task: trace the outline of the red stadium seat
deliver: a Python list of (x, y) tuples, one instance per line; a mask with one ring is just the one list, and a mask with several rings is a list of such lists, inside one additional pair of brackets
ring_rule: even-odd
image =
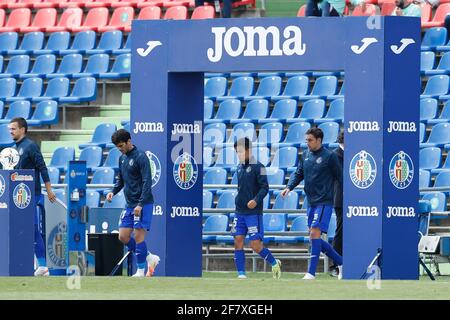
[(82, 26), (77, 27), (73, 27), (71, 28), (72, 32), (78, 32), (91, 30), (93, 31), (97, 31), (99, 27), (103, 27), (107, 25), (108, 24), (109, 14), (109, 10), (106, 8), (94, 8), (90, 10), (89, 10), (83, 23)]
[(388, 2), (384, 2), (381, 7), (381, 15), (384, 16), (391, 16), (393, 11), (396, 7), (395, 3)]
[(120, 0), (91, 0), (85, 4), (85, 8), (90, 8), (107, 7), (111, 7), (112, 4), (119, 1)]
[(252, 8), (256, 8), (256, 1), (254, 0), (244, 0), (242, 1), (233, 2), (232, 4), (232, 8), (236, 8), (237, 7), (250, 5)]
[(114, 8), (127, 6), (138, 7), (138, 5), (145, 1), (146, 0), (120, 0), (115, 2), (110, 6)]
[(91, 2), (88, 0), (68, 0), (67, 2), (63, 2), (59, 4), (60, 9), (61, 8), (76, 7), (84, 7), (87, 2)]
[(299, 9), (297, 13), (297, 17), (305, 17), (306, 5), (305, 3), (304, 5), (302, 5)]
[(166, 12), (165, 11), (164, 19), (169, 20), (169, 19), (178, 20), (183, 20), (187, 19), (187, 8), (184, 6), (174, 6), (176, 7), (172, 7), (168, 8)]
[(190, 4), (188, 0), (167, 0), (163, 2), (163, 7), (170, 8), (170, 7), (179, 6), (189, 6), (189, 4)]
[(352, 16), (372, 16), (377, 14), (377, 6), (373, 4), (366, 4), (366, 6), (365, 11), (362, 10), (362, 6), (356, 6), (354, 10), (353, 11)]
[(391, 4), (395, 4), (395, 0), (378, 0), (378, 2), (377, 2), (379, 6), (380, 7), (381, 7), (385, 4), (387, 3)]
[(433, 20), (428, 22), (423, 22), (422, 25), (423, 28), (442, 27), (444, 26), (445, 15), (450, 14), (450, 3), (445, 3), (440, 5), (439, 6), (436, 10)]
[(104, 32), (112, 30), (122, 30), (124, 31), (127, 27), (131, 28), (131, 23), (134, 18), (134, 8), (132, 7), (120, 7), (115, 9), (113, 13), (110, 21), (108, 25), (103, 27), (99, 27), (98, 30), (100, 32)]
[(0, 8), (7, 8), (8, 4), (14, 3), (17, 1), (15, 0), (0, 0)]
[(432, 12), (432, 6), (427, 3), (425, 3), (421, 5), (422, 11), (421, 16), (421, 20), (422, 26), (425, 22), (429, 22), (431, 20)]
[(46, 8), (42, 9), (39, 9), (36, 13), (32, 23), (30, 27), (24, 27), (20, 28), (20, 32), (28, 32), (45, 31), (47, 27), (51, 27), (55, 26), (57, 19), (57, 12), (55, 8)]
[(164, 1), (162, 0), (146, 0), (141, 2), (136, 6), (139, 8), (143, 8), (149, 6), (157, 6), (161, 7), (163, 5)]
[(33, 6), (33, 8), (37, 9), (44, 8), (59, 7), (59, 4), (62, 3), (69, 1), (67, 0), (43, 0), (43, 2), (34, 3)]
[(64, 11), (61, 16), (58, 24), (54, 27), (48, 27), (46, 28), (46, 32), (47, 32), (70, 31), (73, 27), (77, 27), (81, 25), (82, 21), (83, 13), (82, 9), (78, 8), (74, 7), (76, 8), (69, 8)]
[(23, 8), (19, 9), (14, 9), (9, 15), (8, 20), (5, 26), (5, 27), (0, 28), (0, 32), (10, 32), (14, 31), (19, 32), (20, 28), (29, 26), (31, 21), (31, 10), (28, 8)]
[(6, 18), (6, 14), (4, 9), (0, 9), (0, 27), (3, 27), (5, 23)]
[(31, 8), (37, 3), (39, 3), (43, 0), (19, 0), (16, 2), (11, 3), (6, 6), (10, 9), (25, 8)]
[(161, 8), (156, 6), (148, 6), (150, 7), (145, 7), (142, 9), (141, 10), (138, 17), (138, 20), (156, 20), (161, 19)]
[(200, 6), (196, 8), (195, 8), (192, 14), (191, 19), (197, 20), (198, 19), (213, 19), (215, 16), (215, 10), (213, 6)]

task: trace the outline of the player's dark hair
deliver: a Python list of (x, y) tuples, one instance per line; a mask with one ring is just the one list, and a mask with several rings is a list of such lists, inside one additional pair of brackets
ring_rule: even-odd
[(236, 150), (238, 145), (244, 146), (245, 150), (249, 150), (251, 147), (251, 142), (249, 138), (245, 137), (244, 137), (242, 138), (241, 138), (234, 143), (234, 149)]
[(131, 136), (129, 132), (124, 129), (120, 129), (113, 133), (112, 137), (111, 135), (111, 140), (113, 144), (117, 146), (120, 143), (127, 143), (131, 138)]
[(323, 136), (324, 136), (323, 132), (320, 128), (316, 127), (314, 127), (307, 130), (306, 135), (310, 134), (310, 135), (314, 136), (315, 140), (316, 139), (320, 138), (322, 142), (323, 140)]
[(26, 120), (24, 118), (20, 117), (16, 117), (16, 118), (11, 119), (10, 123), (17, 123), (19, 128), (25, 128), (25, 133), (27, 133), (28, 129), (28, 125)]
[(337, 143), (342, 144), (344, 143), (344, 131), (340, 131), (337, 138)]

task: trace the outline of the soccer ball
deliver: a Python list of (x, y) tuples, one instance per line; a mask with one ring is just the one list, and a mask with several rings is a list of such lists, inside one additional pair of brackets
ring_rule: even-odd
[(4, 170), (5, 169), (12, 169), (16, 166), (20, 159), (20, 158), (19, 154), (17, 150), (13, 148), (4, 148), (0, 153), (0, 162), (2, 165)]

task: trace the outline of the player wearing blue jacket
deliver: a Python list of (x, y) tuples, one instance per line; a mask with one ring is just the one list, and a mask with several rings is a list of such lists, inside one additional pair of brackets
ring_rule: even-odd
[(234, 237), (235, 251), (235, 262), (238, 273), (238, 278), (245, 279), (245, 262), (244, 241), (247, 234), (249, 233), (250, 247), (272, 266), (273, 278), (280, 278), (281, 274), (281, 262), (275, 259), (269, 249), (263, 246), (264, 235), (263, 222), (263, 201), (269, 190), (265, 167), (251, 156), (251, 141), (247, 138), (242, 138), (235, 142), (234, 147), (237, 153), (240, 164), (237, 169), (238, 185), (238, 192), (235, 200), (236, 208), (236, 214), (232, 226), (232, 233)]
[(314, 279), (317, 266), (321, 252), (323, 252), (335, 262), (339, 269), (340, 278), (342, 275), (342, 258), (333, 248), (328, 242), (321, 239), (322, 233), (327, 233), (329, 224), (331, 218), (334, 200), (334, 185), (336, 180), (339, 184), (342, 180), (342, 167), (336, 155), (332, 152), (322, 146), (323, 136), (322, 130), (318, 128), (311, 128), (306, 133), (306, 141), (309, 149), (305, 151), (294, 174), (291, 175), (287, 187), (282, 192), (283, 198), (291, 191), (304, 179), (304, 190), (308, 199), (309, 205), (307, 211), (311, 250), (310, 263), (308, 272), (303, 279), (308, 280)]
[[(107, 194), (106, 200), (111, 201), (114, 195), (124, 189), (124, 194), (127, 202), (126, 207), (121, 216), (119, 227), (119, 240), (127, 246), (130, 251), (136, 252), (137, 266), (137, 272), (132, 276), (137, 277), (152, 276), (155, 268), (161, 258), (148, 252), (145, 240), (146, 233), (150, 228), (153, 211), (153, 197), (151, 189), (152, 179), (149, 160), (145, 153), (132, 144), (130, 133), (124, 129), (120, 129), (113, 134), (111, 139), (113, 144), (121, 151), (122, 155), (119, 160), (119, 171), (118, 178), (112, 192)], [(148, 269), (147, 274), (145, 274), (145, 267), (147, 263)], [(131, 236), (134, 229), (134, 238)]]

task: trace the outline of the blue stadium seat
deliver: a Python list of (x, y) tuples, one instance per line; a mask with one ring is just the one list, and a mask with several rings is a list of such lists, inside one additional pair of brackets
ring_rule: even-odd
[(450, 185), (450, 171), (443, 171), (437, 175), (435, 180), (434, 183), (434, 187), (449, 187)]
[[(425, 70), (423, 73), (426, 75), (432, 75), (449, 74), (450, 72), (450, 54), (449, 52), (444, 54), (441, 58), (439, 63), (436, 69), (430, 70)], [(435, 53), (429, 52), (433, 54)], [(421, 53), (424, 54), (424, 52)]]
[(4, 72), (3, 71), (4, 60), (3, 56), (0, 55), (0, 73)]
[(16, 79), (12, 78), (6, 78), (4, 79), (0, 79), (0, 100), (4, 101), (7, 98), (15, 95), (16, 89)]
[(425, 193), (422, 198), (422, 200), (427, 200), (430, 202), (431, 208), (431, 212), (440, 212), (447, 211), (447, 201), (445, 193), (441, 192), (433, 192), (431, 193)]
[[(60, 179), (60, 173), (58, 169), (50, 166), (47, 166), (48, 175), (49, 175), (50, 182), (52, 185), (57, 184), (59, 183)], [(41, 176), (40, 180), (42, 185), (44, 183)]]
[(130, 33), (127, 37), (127, 39), (123, 45), (123, 47), (122, 48), (113, 50), (112, 53), (113, 55), (117, 55), (131, 53), (131, 38)]
[(79, 158), (80, 161), (86, 161), (86, 165), (87, 169), (89, 172), (101, 166), (102, 158), (103, 155), (102, 148), (96, 146), (92, 146), (86, 148), (82, 150), (81, 151)]
[[(324, 137), (322, 143), (325, 146), (331, 148), (335, 148), (339, 146), (336, 142), (339, 132), (339, 124), (335, 122), (327, 122), (319, 125), (318, 128), (319, 128), (323, 131)], [(306, 148), (306, 144), (305, 146), (301, 145)]]
[(341, 86), (340, 90), (338, 94), (329, 95), (327, 96), (327, 100), (342, 99), (344, 99), (345, 91), (345, 82), (343, 82)]
[(320, 99), (326, 99), (327, 97), (328, 96), (335, 95), (337, 87), (337, 82), (338, 84), (337, 78), (334, 76), (324, 76), (317, 78), (317, 79), (312, 90), (310, 95), (306, 95), (298, 97), (299, 100)]
[(430, 184), (430, 180), (431, 174), (430, 176), (430, 171), (421, 169), (419, 171), (419, 189), (424, 188), (428, 188)]
[(272, 144), (276, 144), (280, 142), (283, 136), (283, 127), (282, 123), (278, 122), (269, 122), (271, 123), (266, 123), (261, 126), (256, 144), (259, 146), (269, 146), (269, 148)]
[(424, 148), (420, 150), (419, 155), (419, 168), (421, 169), (425, 169), (429, 170), (439, 168), (441, 164), (441, 150), (440, 148), (432, 147), (427, 147), (429, 148)]
[[(203, 227), (203, 233), (225, 232), (228, 230), (229, 220), (228, 216), (220, 214), (215, 214), (217, 215), (212, 215), (207, 218)], [(216, 242), (217, 236), (212, 234), (203, 234), (202, 237), (202, 241), (203, 243), (207, 243)]]
[(431, 98), (427, 98), (425, 99), (421, 99), (420, 102), (420, 121), (425, 122), (432, 119), (436, 118), (437, 114), (438, 106), (438, 101), (435, 99)]
[(42, 96), (36, 96), (31, 99), (34, 102), (36, 102), (48, 100), (56, 100), (62, 97), (66, 97), (69, 93), (69, 89), (70, 83), (69, 79), (65, 77), (61, 77), (57, 78), (52, 78), (48, 83), (45, 92)]
[(257, 77), (258, 73), (256, 72), (233, 72), (229, 74), (230, 78), (247, 77)]
[[(308, 223), (308, 219), (306, 215), (299, 215), (293, 220), (289, 231), (292, 232), (303, 233), (308, 234), (309, 232)], [(275, 243), (286, 243), (290, 244), (303, 243), (308, 241), (307, 237), (298, 235), (294, 235), (296, 236), (275, 236), (275, 240), (274, 238)]]
[(275, 103), (272, 113), (269, 118), (265, 119), (261, 119), (258, 121), (259, 123), (280, 122), (286, 122), (286, 119), (293, 118), (294, 118), (297, 110), (297, 101), (293, 99), (285, 99), (279, 101)]
[(107, 72), (109, 68), (109, 55), (105, 54), (95, 54), (91, 56), (88, 59), (85, 69), (80, 73), (76, 73), (72, 74), (73, 79), (74, 78), (91, 77), (99, 77), (100, 72), (101, 73), (107, 73)]
[(232, 210), (226, 214), (228, 214), (235, 210), (235, 199), (237, 195), (237, 191), (233, 190), (224, 190), (219, 196), (216, 208), (219, 209), (230, 209)]
[(214, 157), (214, 153), (213, 148), (209, 147), (204, 147), (203, 150), (203, 164), (204, 170), (212, 165)]
[(300, 122), (298, 121), (304, 122), (308, 122), (312, 123), (317, 119), (321, 119), (325, 112), (325, 101), (321, 99), (313, 99), (305, 101), (297, 118), (288, 118), (286, 123)]
[(427, 142), (425, 143), (421, 143), (420, 146), (421, 148), (426, 147), (441, 147), (445, 145), (446, 144), (450, 143), (450, 123), (440, 123), (433, 126), (429, 137)]
[(11, 50), (15, 50), (17, 47), (19, 36), (17, 32), (2, 32), (4, 33), (0, 33), (0, 54), (7, 54), (7, 52)]
[(229, 99), (231, 100), (227, 100), (220, 103), (218, 110), (214, 118), (212, 119), (207, 119), (204, 121), (206, 124), (222, 122), (220, 123), (228, 123), (231, 121), (230, 120), (239, 118), (241, 113), (241, 101), (236, 99)]
[(203, 190), (203, 209), (207, 209), (212, 208), (213, 198), (213, 193), (207, 190)]
[(104, 202), (103, 207), (104, 208), (117, 208), (124, 209), (126, 206), (126, 201), (125, 196), (123, 190), (120, 191), (120, 192), (113, 196), (113, 197), (111, 202), (107, 201)]
[(214, 104), (212, 100), (208, 99), (204, 99), (204, 120), (209, 119), (211, 119), (213, 115), (214, 108)]
[(60, 102), (67, 103), (75, 103), (92, 101), (96, 99), (97, 91), (97, 86), (96, 79), (92, 77), (86, 77), (84, 78), (77, 79), (71, 93), (69, 97), (61, 97), (57, 100)]
[(235, 147), (225, 147), (219, 151), (214, 167), (219, 167), (230, 170), (229, 169), (237, 167), (239, 163), (236, 152), (234, 148)]
[(299, 202), (298, 193), (294, 191), (290, 192), (287, 196), (283, 197), (279, 192), (277, 196), (276, 196), (274, 204), (272, 208), (273, 209), (297, 209), (298, 207)]
[(273, 76), (272, 77), (268, 77), (264, 78), (261, 80), (258, 88), (254, 96), (249, 95), (244, 97), (244, 100), (248, 100), (246, 101), (257, 99), (270, 99), (272, 95), (273, 96), (276, 96), (280, 94), (282, 81), (280, 76)]
[(439, 118), (435, 119), (430, 119), (426, 122), (429, 124), (433, 124), (450, 122), (450, 100), (449, 100), (445, 102), (444, 106), (440, 115)]
[(86, 50), (86, 54), (96, 54), (105, 53), (110, 54), (114, 51), (112, 50), (117, 50), (121, 48), (123, 35), (121, 31), (117, 30), (112, 30), (114, 31), (109, 31), (102, 33), (98, 45), (95, 49)]
[(0, 120), (0, 124), (7, 124), (9, 123), (11, 119), (18, 117), (22, 117), (27, 120), (30, 116), (31, 110), (31, 106), (30, 102), (25, 100), (20, 100), (22, 101), (16, 101), (10, 104), (7, 112), (4, 118)]
[(62, 55), (77, 53), (84, 54), (87, 50), (91, 50), (95, 47), (96, 39), (96, 33), (93, 31), (84, 31), (76, 33), (72, 44), (69, 49), (61, 50), (59, 50), (59, 54)]
[(271, 164), (271, 167), (276, 167), (284, 169), (287, 169), (289, 173), (290, 172), (295, 171), (297, 164), (298, 159), (297, 154), (298, 150), (294, 147), (283, 147), (278, 150), (275, 154)]
[(72, 147), (60, 147), (54, 150), (50, 163), (50, 166), (54, 167), (61, 171), (66, 171), (69, 160), (70, 161), (75, 159), (75, 149)]
[(48, 74), (46, 78), (65, 77), (71, 78), (73, 73), (80, 73), (82, 68), (83, 58), (81, 54), (70, 54), (63, 56), (62, 60), (56, 72), (52, 74)]
[(436, 28), (431, 28), (426, 31), (421, 44), (421, 50), (424, 51), (435, 51), (437, 46), (444, 46), (447, 40), (447, 32), (446, 28), (438, 27), (434, 27)]
[(30, 120), (26, 120), (29, 126), (33, 126), (50, 125), (58, 123), (58, 105), (55, 101), (51, 100), (45, 100), (47, 101), (42, 101), (37, 104), (34, 112)]
[[(118, 170), (119, 166), (119, 162), (120, 156), (123, 154), (117, 148), (113, 148), (111, 149), (110, 149), (108, 154), (102, 166), (102, 168), (106, 168), (104, 167), (110, 168), (114, 170)], [(100, 168), (96, 168), (95, 170), (98, 169)]]
[(4, 98), (6, 102), (12, 102), (22, 100), (30, 100), (34, 97), (41, 96), (42, 92), (43, 84), (43, 80), (40, 78), (34, 77), (36, 78), (28, 78), (24, 80), (21, 86), (17, 95), (13, 97)]
[[(227, 184), (227, 172), (225, 169), (216, 167), (212, 167), (212, 168), (208, 170), (205, 172), (203, 184), (205, 185), (209, 185), (213, 184), (214, 185), (219, 184), (224, 185), (222, 184)], [(212, 192), (215, 192), (219, 189), (213, 188), (208, 188), (208, 190)]]
[(310, 123), (308, 122), (298, 122), (291, 124), (288, 128), (288, 133), (287, 131), (286, 137), (284, 141), (278, 144), (275, 145), (278, 147), (300, 147), (303, 142), (304, 144), (306, 131), (310, 129), (311, 127)]
[(38, 50), (42, 49), (44, 41), (44, 33), (42, 32), (29, 32), (24, 35), (21, 44), (18, 49), (8, 50), (7, 53), (9, 55), (19, 55), (32, 54), (34, 50)]
[(267, 232), (282, 232), (286, 231), (287, 223), (287, 218), (286, 214), (274, 213), (266, 213), (264, 214), (263, 215), (263, 219), (264, 231)]
[(25, 74), (20, 74), (19, 77), (23, 79), (25, 78), (38, 77), (46, 78), (47, 74), (50, 74), (55, 72), (56, 64), (56, 59), (55, 55), (51, 54), (47, 54), (43, 55), (38, 55), (33, 66), (30, 72)]
[(275, 76), (284, 77), (285, 75), (285, 73), (283, 72), (258, 72), (257, 75), (258, 78), (270, 77)]
[(427, 74), (426, 72), (432, 71), (434, 69), (435, 61), (435, 53), (431, 51), (422, 51), (421, 54), (420, 66), (421, 74)]
[(249, 96), (253, 94), (254, 86), (254, 81), (253, 77), (239, 77), (235, 79), (234, 79), (231, 85), (228, 95), (219, 96), (216, 101), (222, 101), (230, 99), (242, 99), (247, 96)]
[(86, 194), (86, 206), (90, 208), (98, 208), (100, 203), (100, 196), (99, 192), (92, 190), (88, 190)]
[(204, 127), (203, 139), (204, 145), (213, 146), (214, 146), (219, 143), (219, 144), (224, 142), (226, 135), (226, 125), (223, 123), (213, 123), (215, 124), (210, 124)]
[(4, 102), (2, 101), (0, 101), (0, 120), (3, 116), (4, 108)]
[(131, 71), (131, 54), (127, 53), (129, 54), (122, 54), (118, 56), (114, 62), (112, 67), (110, 71), (105, 73), (99, 73), (99, 78), (111, 79), (120, 78), (125, 78), (130, 77)]
[(98, 125), (95, 129), (95, 130), (90, 143), (79, 144), (79, 148), (81, 149), (92, 146), (96, 146), (101, 148), (105, 148), (107, 143), (111, 142), (111, 137), (112, 135), (117, 129), (116, 125), (112, 123), (105, 123)]
[(289, 78), (282, 94), (278, 96), (272, 96), (271, 99), (273, 101), (277, 101), (285, 99), (297, 99), (302, 96), (306, 96), (308, 94), (309, 86), (309, 81), (308, 77), (304, 76), (295, 76), (290, 78)]
[(443, 165), (437, 168), (431, 170), (431, 174), (434, 175), (436, 175), (443, 171), (450, 171), (450, 157), (447, 156), (445, 161)]
[(3, 124), (1, 125), (0, 126), (0, 147), (10, 147), (16, 144), (15, 143), (14, 141), (13, 141), (9, 132), (9, 129), (7, 124)]
[(209, 99), (214, 100), (218, 97), (221, 97), (227, 94), (227, 79), (224, 77), (214, 77), (208, 79), (205, 84), (204, 91), (204, 96)]
[(245, 110), (241, 118), (229, 120), (232, 124), (237, 123), (246, 122), (250, 122), (257, 123), (259, 119), (263, 119), (267, 117), (269, 108), (269, 104), (267, 100), (263, 99), (255, 99), (247, 103)]
[(4, 78), (17, 77), (21, 74), (23, 74), (28, 73), (30, 61), (30, 57), (27, 55), (19, 55), (11, 57), (11, 58), (8, 64), (4, 73), (0, 74), (0, 78)]
[[(230, 135), (228, 140), (225, 144), (225, 146), (229, 147), (233, 147), (235, 142), (244, 137), (246, 137), (250, 139), (251, 142), (256, 141), (257, 135), (256, 136), (255, 125), (252, 123), (239, 123), (235, 125), (234, 125), (233, 129)], [(217, 144), (217, 146), (221, 146), (221, 144)]]
[(270, 167), (266, 168), (267, 177), (269, 185), (269, 186), (278, 185), (285, 185), (285, 173), (283, 169), (273, 167)]
[(328, 111), (325, 117), (320, 119), (315, 119), (314, 122), (318, 124), (331, 121), (333, 122), (342, 123), (344, 118), (344, 100), (345, 99), (341, 98), (339, 99), (333, 100), (330, 104)]
[(70, 33), (66, 31), (61, 31), (59, 32), (54, 32), (50, 33), (50, 35), (44, 48), (44, 49), (33, 50), (32, 54), (36, 55), (47, 54), (58, 54), (61, 50), (65, 50), (69, 47), (70, 41)]
[(255, 158), (255, 159), (261, 163), (265, 166), (266, 166), (269, 164), (270, 160), (270, 149), (266, 147), (253, 147), (252, 150), (252, 154)]
[[(102, 168), (95, 170), (90, 183), (93, 184), (114, 184), (115, 172), (113, 169), (104, 167), (106, 168)], [(109, 192), (110, 188), (94, 188), (94, 190), (99, 191), (97, 192), (104, 193)]]
[(444, 96), (447, 94), (449, 87), (449, 77), (446, 75), (436, 75), (429, 78), (424, 90), (425, 91), (421, 94), (421, 98), (440, 98), (440, 96)]
[(424, 141), (426, 132), (426, 127), (424, 123), (420, 123), (419, 129), (420, 127), (419, 142), (422, 143)]

